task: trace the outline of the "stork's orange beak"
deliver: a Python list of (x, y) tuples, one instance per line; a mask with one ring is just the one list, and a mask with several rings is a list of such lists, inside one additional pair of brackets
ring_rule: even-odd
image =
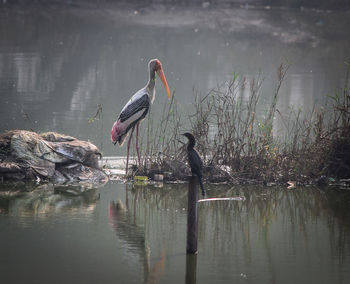
[(169, 100), (171, 96), (169, 88), (167, 82), (166, 78), (163, 71), (162, 67), (160, 67), (157, 71), (157, 73), (165, 87), (166, 91), (168, 95)]

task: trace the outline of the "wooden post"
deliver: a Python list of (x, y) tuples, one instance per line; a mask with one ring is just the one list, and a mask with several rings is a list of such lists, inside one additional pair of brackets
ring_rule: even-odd
[(194, 284), (196, 283), (196, 279), (197, 261), (197, 255), (193, 254), (187, 254), (186, 259), (186, 268), (185, 283), (188, 284)]
[(188, 197), (188, 201), (187, 224), (187, 249), (186, 247), (187, 254), (196, 254), (197, 252), (197, 243), (198, 221), (197, 211), (198, 203), (198, 189), (199, 185), (197, 176), (192, 176), (189, 178)]

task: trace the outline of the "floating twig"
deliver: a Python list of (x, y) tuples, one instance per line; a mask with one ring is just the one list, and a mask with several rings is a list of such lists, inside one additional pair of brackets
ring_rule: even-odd
[(246, 198), (244, 197), (226, 197), (222, 198), (210, 198), (202, 199), (198, 200), (198, 202), (202, 202), (217, 201), (245, 201)]

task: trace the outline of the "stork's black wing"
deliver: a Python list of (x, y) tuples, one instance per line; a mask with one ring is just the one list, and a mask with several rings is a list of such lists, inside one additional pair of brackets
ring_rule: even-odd
[(141, 119), (145, 117), (149, 108), (150, 104), (149, 95), (145, 94), (135, 99), (131, 99), (121, 112), (119, 118), (120, 121), (123, 122), (131, 117), (143, 109), (145, 110), (145, 111), (139, 119)]

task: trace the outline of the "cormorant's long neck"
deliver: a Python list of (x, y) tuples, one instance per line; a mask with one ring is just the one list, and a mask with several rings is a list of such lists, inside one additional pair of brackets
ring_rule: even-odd
[(154, 69), (150, 69), (149, 72), (149, 80), (146, 86), (148, 92), (152, 103), (153, 103), (155, 96), (155, 71)]
[(189, 142), (187, 146), (187, 150), (192, 150), (194, 148), (195, 144), (195, 139), (193, 138), (189, 138)]

